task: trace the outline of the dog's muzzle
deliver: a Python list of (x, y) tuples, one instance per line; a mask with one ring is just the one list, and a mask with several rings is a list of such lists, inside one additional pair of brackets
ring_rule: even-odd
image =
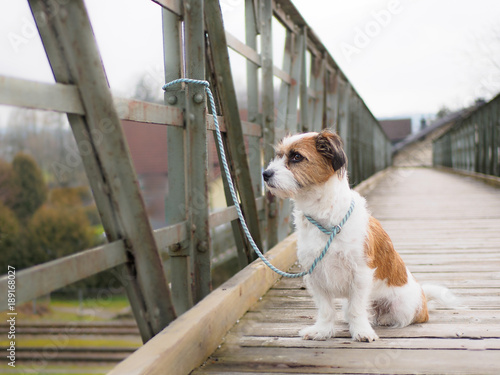
[(273, 170), (268, 169), (264, 171), (263, 174), (264, 181), (267, 183), (269, 183), (269, 180), (271, 180), (275, 173)]

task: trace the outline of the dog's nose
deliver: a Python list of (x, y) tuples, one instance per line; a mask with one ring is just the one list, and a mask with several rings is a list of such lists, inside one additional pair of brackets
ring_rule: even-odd
[(274, 173), (274, 171), (268, 169), (263, 172), (263, 177), (265, 182), (267, 182), (273, 177)]

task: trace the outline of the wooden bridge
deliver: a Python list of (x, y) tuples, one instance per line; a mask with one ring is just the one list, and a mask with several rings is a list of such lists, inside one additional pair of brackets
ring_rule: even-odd
[[(300, 280), (282, 280), (254, 257), (242, 231), (225, 185), (228, 207), (218, 212), (209, 211), (207, 141), (214, 129), (201, 85), (180, 85), (165, 92), (165, 105), (113, 97), (107, 84), (106, 75), (83, 0), (59, 3), (57, 11), (47, 1), (28, 0), (56, 82), (47, 84), (0, 76), (0, 104), (67, 113), (109, 243), (16, 273), (16, 302), (23, 303), (107, 269), (118, 269), (144, 344), (110, 373), (131, 374), (384, 373), (497, 373), (500, 366), (500, 233), (499, 152), (500, 140), (500, 101), (499, 96), (475, 111), (434, 142), (434, 164), (445, 169), (392, 169), (391, 146), (380, 125), (327, 50), (289, 0), (245, 0), (245, 42), (224, 30), (220, 8), (217, 1), (189, 0), (156, 0), (163, 15), (165, 82), (182, 77), (208, 80), (216, 93), (217, 110), (223, 126), (224, 147), (229, 158), (241, 206), (254, 239), (274, 265), (283, 269), (296, 268), (295, 239), (290, 221), (291, 203), (264, 194), (261, 178), (262, 167), (273, 157), (273, 144), (288, 132), (317, 131), (327, 127), (336, 130), (343, 137), (349, 161), (350, 182), (367, 198), (374, 215), (381, 220), (410, 269), (421, 282), (436, 282), (450, 287), (461, 299), (460, 309), (446, 310), (436, 306), (429, 323), (401, 329), (377, 328), (381, 340), (370, 344), (352, 342), (344, 325), (337, 338), (321, 342), (299, 340), (297, 331), (312, 320), (316, 311)], [(168, 169), (167, 227), (152, 231), (120, 121), (167, 126)], [(234, 238), (234, 252), (241, 270), (220, 287), (212, 291), (211, 272), (213, 229), (227, 224)], [(227, 47), (246, 59), (246, 118), (239, 110)], [(8, 275), (0, 278), (0, 308), (8, 309)], [(275, 64), (272, 55), (279, 41), (284, 54), (280, 67)], [(285, 39), (280, 42), (273, 31), (281, 27)], [(450, 173), (461, 169), (461, 176)]]
[[(458, 298), (458, 308), (446, 309), (431, 304), (430, 321), (425, 324), (414, 325), (401, 329), (375, 328), (381, 340), (371, 343), (352, 342), (346, 322), (339, 326), (338, 337), (324, 341), (304, 341), (297, 334), (298, 330), (312, 323), (316, 313), (313, 302), (300, 279), (283, 279), (274, 284), (262, 297), (248, 303), (246, 278), (240, 274), (220, 288), (219, 293), (229, 292), (228, 301), (223, 302), (223, 309), (239, 309), (240, 304), (249, 304), (248, 310), (212, 348), (217, 348), (191, 374), (323, 374), (330, 373), (451, 374), (455, 373), (478, 374), (497, 374), (500, 363), (500, 200), (500, 178), (491, 186), (480, 180), (437, 169), (411, 168), (388, 170), (360, 187), (360, 192), (366, 196), (373, 215), (380, 219), (405, 262), (419, 282), (446, 285)], [(192, 360), (198, 352), (205, 349), (205, 340), (210, 338), (229, 314), (219, 312), (214, 298), (209, 309), (203, 302), (156, 337), (117, 367), (111, 374), (144, 373), (189, 373), (194, 364)], [(293, 258), (293, 236), (276, 250), (286, 252)], [(236, 287), (243, 291), (244, 296), (231, 294)], [(252, 279), (255, 283), (262, 278), (260, 273)], [(258, 261), (254, 268), (265, 267)], [(183, 341), (187, 334), (193, 340)], [(344, 318), (339, 310), (339, 321)]]

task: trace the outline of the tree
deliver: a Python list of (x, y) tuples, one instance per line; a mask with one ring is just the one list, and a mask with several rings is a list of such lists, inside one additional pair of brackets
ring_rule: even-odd
[(437, 119), (441, 119), (452, 112), (450, 109), (445, 106), (442, 106), (437, 113), (436, 116)]
[(12, 174), (13, 187), (15, 191), (11, 207), (21, 221), (26, 222), (47, 199), (47, 187), (44, 181), (42, 173), (34, 159), (30, 156), (25, 154), (19, 153), (14, 158), (12, 165), (13, 176)]
[(79, 155), (78, 148), (66, 116), (56, 112), (31, 110), (22, 108), (15, 108), (11, 112), (6, 124), (0, 135), (2, 146), (0, 150), (0, 157), (10, 163), (17, 153), (28, 153), (36, 160), (39, 167), (43, 170), (46, 183), (50, 186), (78, 186), (88, 184), (83, 164)]
[(137, 81), (134, 90), (133, 97), (138, 100), (149, 102), (158, 103), (162, 103), (162, 91), (158, 89), (164, 84), (160, 81), (159, 81), (157, 76), (147, 72), (140, 76)]

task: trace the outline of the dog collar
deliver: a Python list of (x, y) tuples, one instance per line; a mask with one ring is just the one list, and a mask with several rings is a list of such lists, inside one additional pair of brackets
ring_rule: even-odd
[(316, 226), (319, 230), (328, 235), (333, 235), (331, 234), (337, 235), (345, 224), (349, 218), (354, 208), (355, 204), (355, 203), (354, 199), (352, 199), (349, 210), (348, 210), (346, 214), (340, 223), (330, 229), (328, 229), (324, 227), (318, 222), (310, 216), (308, 215), (304, 215), (309, 221), (310, 222)]

